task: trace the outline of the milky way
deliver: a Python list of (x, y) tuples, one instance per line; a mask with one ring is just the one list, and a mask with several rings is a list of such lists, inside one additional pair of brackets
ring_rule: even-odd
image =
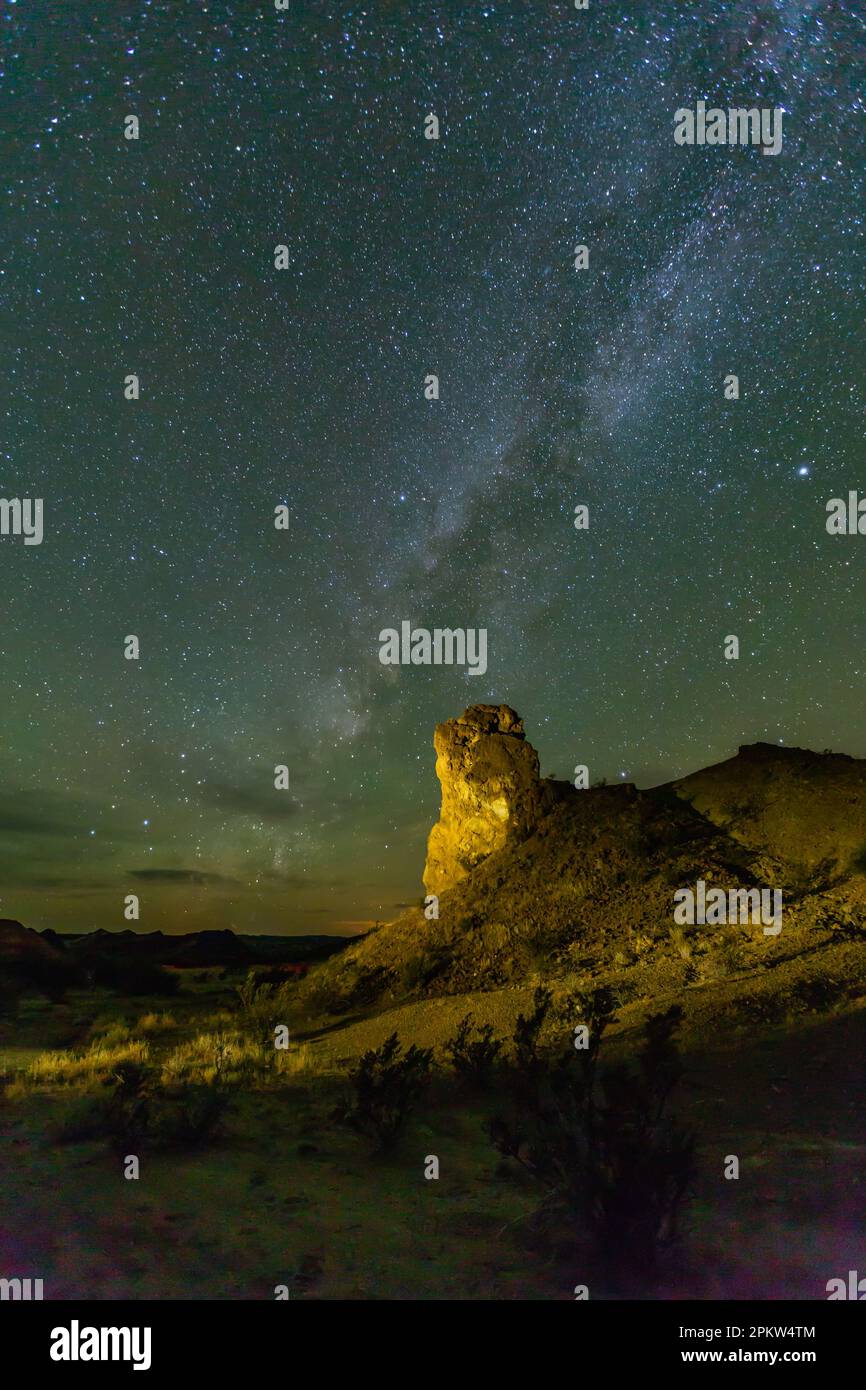
[[(864, 466), (864, 14), (847, 3), (534, 4), (262, 4), (19, 4), (2, 6), (4, 409), (2, 496), (44, 498), (45, 541), (0, 538), (4, 607), (2, 913), (34, 925), (123, 927), (123, 895), (142, 895), (142, 929), (330, 930), (394, 915), (397, 903), (419, 900), (425, 835), (437, 812), (432, 726), (476, 701), (510, 702), (523, 716), (546, 773), (658, 782), (731, 755), (739, 743), (765, 739), (864, 754), (864, 537), (826, 534), (826, 501), (866, 485)], [(674, 111), (700, 101), (784, 110), (783, 151), (675, 146)], [(488, 629), (489, 667), (483, 678), (454, 667), (382, 667), (377, 634), (405, 619), (421, 625)], [(274, 765), (290, 768), (290, 792), (273, 789)], [(126, 374), (140, 376), (140, 400), (123, 399)], [(140, 637), (140, 661), (123, 659), (126, 635)], [(740, 636), (740, 660), (724, 660), (726, 635)], [(578, 503), (591, 508), (587, 532), (572, 525)], [(740, 377), (740, 400), (724, 399), (727, 374)], [(427, 374), (439, 376), (440, 400), (424, 399)], [(140, 118), (139, 140), (123, 138), (127, 114)], [(575, 245), (589, 247), (589, 269), (575, 271)], [(440, 139), (424, 139), (428, 113), (440, 120)], [(275, 270), (275, 246), (288, 247), (289, 269)], [(289, 507), (288, 530), (273, 527), (277, 505)]]

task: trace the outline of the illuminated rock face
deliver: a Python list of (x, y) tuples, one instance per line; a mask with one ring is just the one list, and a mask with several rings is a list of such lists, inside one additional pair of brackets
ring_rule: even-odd
[(436, 773), (442, 786), (442, 802), (439, 822), (430, 831), (423, 882), (428, 893), (438, 895), (465, 877), (477, 864), (508, 843), (518, 842), (530, 835), (550, 802), (550, 786), (539, 779), (539, 756), (526, 740), (521, 718), (507, 705), (473, 705), (460, 716), (435, 727)]

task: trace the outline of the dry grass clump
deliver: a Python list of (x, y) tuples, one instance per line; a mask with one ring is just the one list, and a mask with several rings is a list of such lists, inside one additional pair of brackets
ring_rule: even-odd
[(36, 1057), (25, 1071), (24, 1080), (35, 1085), (93, 1085), (107, 1079), (122, 1065), (130, 1063), (144, 1064), (149, 1058), (149, 1046), (147, 1041), (98, 1039), (81, 1053), (61, 1052), (56, 1051), (43, 1053)]

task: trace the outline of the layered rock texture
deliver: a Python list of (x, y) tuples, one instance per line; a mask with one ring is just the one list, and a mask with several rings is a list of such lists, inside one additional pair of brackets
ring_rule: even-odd
[(461, 716), (438, 725), (435, 730), (436, 772), (442, 791), (441, 816), (429, 835), (423, 882), (428, 893), (438, 894), (454, 886), (484, 859), (509, 844), (518, 844), (529, 836), (562, 793), (560, 784), (540, 779), (538, 754), (526, 740), (521, 718), (507, 705), (472, 705)]

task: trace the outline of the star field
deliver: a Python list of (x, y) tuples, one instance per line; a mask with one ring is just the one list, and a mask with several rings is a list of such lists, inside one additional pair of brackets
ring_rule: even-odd
[[(865, 755), (864, 538), (827, 536), (825, 502), (866, 484), (864, 469), (864, 91), (866, 16), (838, 0), (567, 5), (294, 3), (288, 12), (243, 3), (2, 5), (4, 371), (1, 496), (45, 498), (45, 541), (36, 547), (2, 536), (4, 730), (0, 912), (34, 926), (123, 928), (123, 896), (141, 893), (143, 930), (321, 931), (388, 917), (419, 896), (425, 836), (437, 813), (432, 726), (477, 701), (506, 701), (520, 712), (546, 772), (656, 783), (732, 755), (739, 743), (764, 739)], [(783, 108), (784, 149), (676, 147), (672, 113), (697, 101)], [(405, 619), (427, 627), (486, 627), (490, 662), (483, 678), (455, 668), (382, 667), (377, 634)], [(273, 790), (274, 765), (290, 767), (291, 792)], [(726, 634), (740, 636), (740, 661), (723, 659)], [(126, 634), (140, 637), (140, 661), (123, 659)], [(571, 524), (577, 503), (591, 508), (588, 532)], [(140, 376), (140, 400), (123, 398), (127, 373)], [(574, 271), (575, 244), (589, 246), (589, 270)], [(724, 399), (726, 374), (739, 375), (740, 400)], [(440, 377), (440, 400), (424, 399), (426, 374)], [(429, 111), (440, 119), (440, 140), (423, 138)], [(140, 139), (123, 138), (126, 115), (139, 116)], [(273, 528), (277, 505), (289, 507), (288, 531)], [(276, 245), (289, 248), (289, 269), (274, 269)]]

